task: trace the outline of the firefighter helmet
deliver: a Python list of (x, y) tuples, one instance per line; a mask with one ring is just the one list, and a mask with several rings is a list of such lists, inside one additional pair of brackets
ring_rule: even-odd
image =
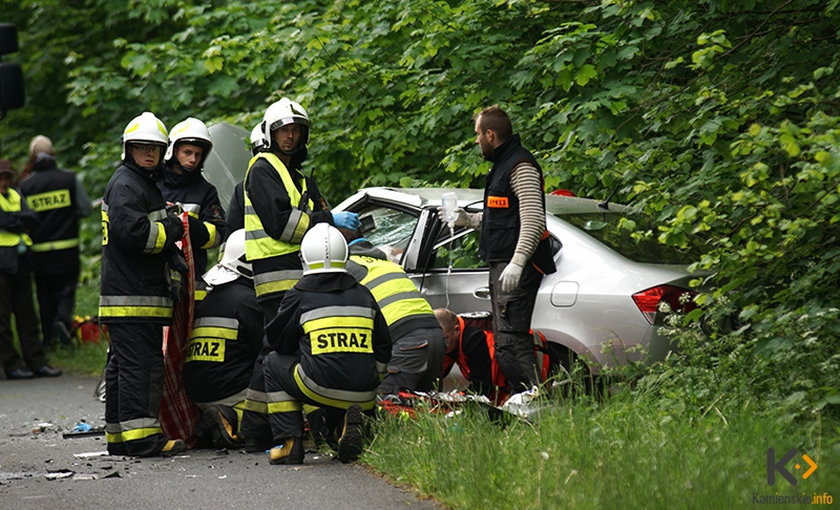
[(315, 225), (305, 234), (301, 242), (300, 255), (302, 262), (304, 275), (317, 273), (346, 272), (346, 264), (348, 257), (348, 247), (343, 235), (333, 226), (322, 222)]
[(204, 152), (201, 163), (197, 166), (199, 170), (203, 163), (207, 158), (213, 146), (209, 131), (204, 122), (192, 117), (190, 117), (175, 125), (169, 133), (170, 142), (164, 159), (168, 161), (173, 157), (177, 145), (186, 143), (196, 145), (204, 148)]
[(225, 244), (222, 260), (203, 275), (203, 279), (208, 285), (217, 286), (235, 280), (241, 276), (251, 279), (253, 278), (252, 264), (246, 261), (245, 252), (245, 229), (240, 229), (233, 232), (228, 238)]
[(290, 124), (299, 124), (303, 127), (303, 131), (301, 141), (292, 153), (296, 152), (309, 143), (309, 133), (310, 121), (307, 113), (303, 107), (298, 103), (284, 97), (278, 101), (270, 105), (265, 112), (262, 127), (263, 133), (267, 148), (271, 148), (273, 142), (271, 132), (283, 126)]
[(163, 122), (159, 119), (151, 112), (143, 112), (142, 114), (134, 118), (129, 122), (124, 130), (121, 141), (123, 151), (121, 157), (124, 161), (127, 153), (126, 149), (128, 144), (135, 143), (141, 143), (159, 145), (162, 153), (168, 143), (167, 129)]
[(267, 148), (267, 143), (262, 129), (262, 125), (263, 124), (259, 123), (254, 126), (250, 134), (250, 147), (253, 155), (255, 155), (263, 150)]

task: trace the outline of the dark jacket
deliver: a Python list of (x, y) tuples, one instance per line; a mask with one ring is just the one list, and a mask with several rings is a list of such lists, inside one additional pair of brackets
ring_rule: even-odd
[(241, 277), (236, 280), (213, 288), (196, 308), (193, 328), (187, 349), (184, 371), (184, 384), (188, 395), (194, 402), (211, 402), (220, 400), (235, 394), (247, 388), (256, 359), (262, 347), (264, 321), (261, 308), (257, 302), (252, 280)]
[[(299, 354), (301, 370), (320, 387), (353, 391), (373, 391), (379, 384), (377, 362), (383, 366), (390, 360), (391, 342), (387, 325), (371, 293), (344, 272), (305, 275), (285, 294), (276, 316), (265, 328), (268, 344), (280, 354)], [(335, 326), (335, 317), (342, 317), (342, 325)]]
[(174, 164), (171, 160), (164, 168), (162, 179), (157, 180), (157, 184), (165, 201), (173, 203), (180, 203), (183, 209), (188, 212), (193, 219), (199, 221), (190, 221), (190, 239), (193, 251), (196, 274), (200, 275), (207, 271), (207, 250), (220, 244), (226, 237), (225, 233), (226, 229), (225, 214), (219, 199), (217, 189), (204, 178), (200, 171), (177, 173), (172, 166)]
[(90, 206), (87, 195), (81, 187), (74, 173), (57, 167), (54, 157), (45, 153), (40, 153), (31, 171), (20, 183), (20, 190), (26, 197), (27, 205), (37, 214), (40, 221), (39, 227), (29, 232), (33, 242), (32, 251), (35, 268), (39, 273), (53, 275), (79, 272), (79, 218), (90, 213)]
[(171, 320), (172, 302), (168, 280), (168, 261), (175, 242), (181, 238), (183, 230), (180, 218), (167, 216), (163, 198), (150, 173), (126, 159), (115, 171), (106, 188), (102, 204), (103, 230), (99, 316), (103, 322), (150, 322), (168, 324)]

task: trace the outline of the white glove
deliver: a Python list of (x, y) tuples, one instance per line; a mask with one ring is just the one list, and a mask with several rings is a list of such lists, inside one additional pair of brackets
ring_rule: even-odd
[[(458, 227), (462, 227), (479, 228), (481, 223), (481, 213), (469, 213), (462, 208), (458, 208), (454, 211), (457, 216), (453, 219), (453, 226)], [(442, 207), (438, 209), (438, 218), (443, 223), (448, 224), (448, 219), (446, 216), (446, 210)]]
[(523, 270), (523, 266), (517, 264), (511, 261), (504, 269), (499, 279), (501, 286), (502, 292), (507, 293), (511, 292), (518, 286)]

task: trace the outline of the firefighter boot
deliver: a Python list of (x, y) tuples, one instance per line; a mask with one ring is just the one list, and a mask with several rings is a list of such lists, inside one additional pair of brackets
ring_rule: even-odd
[(363, 446), (363, 437), (361, 428), (362, 420), (362, 411), (360, 407), (354, 404), (347, 409), (344, 420), (344, 426), (338, 442), (338, 454), (339, 460), (343, 463), (349, 463), (358, 459), (362, 452)]
[(186, 444), (183, 440), (179, 439), (173, 440), (168, 440), (158, 453), (159, 456), (164, 457), (170, 457), (186, 451), (187, 449)]
[(299, 437), (285, 439), (280, 445), (271, 448), (269, 452), (269, 457), (271, 465), (290, 464), (302, 464), (304, 459), (303, 440)]
[(222, 448), (234, 449), (239, 446), (239, 442), (237, 432), (237, 416), (235, 411), (229, 406), (220, 405), (218, 406), (211, 406), (204, 414), (201, 419), (206, 430), (206, 434), (212, 446), (217, 449), (224, 449)]

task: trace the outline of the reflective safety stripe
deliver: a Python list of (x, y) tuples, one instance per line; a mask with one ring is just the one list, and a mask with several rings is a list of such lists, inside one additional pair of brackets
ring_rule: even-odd
[(106, 441), (109, 443), (119, 443), (123, 442), (122, 434), (122, 430), (119, 423), (106, 423), (104, 428), (105, 430)]
[(206, 250), (219, 244), (220, 244), (220, 237), (218, 234), (217, 227), (213, 224), (209, 222), (205, 222), (203, 223), (209, 234), (209, 238), (207, 242), (199, 248)]
[(325, 306), (302, 313), (300, 318), (301, 324), (321, 318), (338, 317), (364, 317), (371, 318), (375, 317), (375, 310), (369, 307), (346, 305), (337, 305), (335, 306)]
[(181, 208), (192, 216), (198, 219), (201, 209), (201, 204), (195, 203), (181, 203)]
[(244, 201), (244, 224), (246, 232), (246, 253), (248, 260), (252, 261), (292, 253), (298, 251), (301, 239), (310, 226), (311, 219), (307, 213), (314, 208), (314, 203), (309, 197), (304, 204), (300, 203), (302, 198), (307, 192), (306, 178), (302, 182), (302, 189), (298, 190), (291, 177), (289, 171), (280, 159), (274, 153), (259, 153), (250, 160), (249, 165), (246, 171), (245, 182), (254, 163), (260, 159), (268, 161), (277, 172), (280, 177), (290, 201), (292, 207), (289, 218), (281, 234), (281, 239), (275, 239), (266, 234), (261, 220), (253, 207), (247, 189), (243, 189)]
[(375, 258), (353, 255), (350, 259), (366, 268), (368, 272), (360, 283), (369, 289), (376, 300), (388, 325), (392, 326), (400, 320), (412, 316), (432, 316), (434, 312), (426, 299), (420, 294), (415, 285), (396, 264)]
[[(221, 328), (230, 329), (236, 331), (239, 327), (239, 320), (235, 318), (225, 317), (219, 317), (213, 316), (211, 317), (203, 317), (199, 318), (194, 321), (194, 329), (207, 327), (212, 328)], [(236, 334), (232, 337), (235, 338)]]
[(155, 418), (139, 418), (137, 419), (124, 421), (119, 423), (119, 427), (121, 430), (121, 435), (122, 441), (129, 441), (143, 439), (158, 434), (162, 434), (162, 431), (159, 420)]
[(109, 296), (100, 296), (99, 309), (99, 317), (153, 317), (158, 318), (171, 317), (172, 313), (172, 301), (170, 298), (161, 296)]
[(142, 428), (127, 430), (123, 430), (122, 434), (121, 434), (123, 441), (128, 441), (144, 439), (151, 436), (155, 435), (162, 434), (162, 429), (159, 427), (152, 427), (148, 428)]
[(166, 232), (161, 220), (165, 219), (168, 216), (164, 208), (147, 214), (150, 225), (149, 234), (144, 249), (144, 253), (155, 254), (160, 253), (164, 248), (166, 241)]
[(302, 410), (302, 404), (285, 391), (267, 392), (268, 404), (267, 410), (269, 414), (292, 412), (296, 411), (298, 412)]
[(294, 370), (294, 379), (299, 389), (308, 397), (316, 402), (336, 408), (346, 409), (355, 404), (359, 405), (363, 410), (369, 410), (374, 407), (376, 393), (375, 389), (365, 392), (333, 389), (322, 387), (306, 375), (301, 366), (297, 364)]
[(246, 400), (243, 406), (243, 409), (249, 411), (264, 414), (268, 414), (268, 394), (248, 387), (246, 394)]
[(292, 288), (302, 276), (302, 269), (294, 269), (292, 270), (284, 270), (268, 272), (254, 275), (255, 291), (258, 297), (268, 294), (286, 291)]
[(79, 246), (79, 241), (78, 237), (73, 239), (70, 239), (51, 241), (33, 244), (31, 248), (33, 252), (43, 252), (50, 251), (67, 249)]

